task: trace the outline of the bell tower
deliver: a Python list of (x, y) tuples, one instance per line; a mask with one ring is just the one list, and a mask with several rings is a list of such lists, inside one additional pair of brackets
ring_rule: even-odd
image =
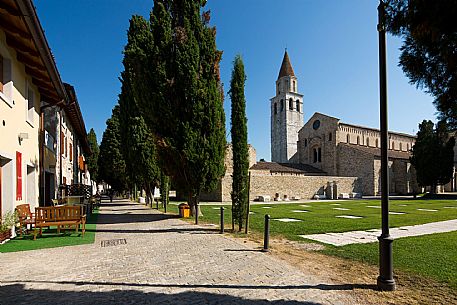
[(272, 162), (287, 163), (298, 163), (297, 149), (298, 133), (303, 126), (303, 95), (298, 93), (298, 82), (293, 70), (288, 54), (286, 49), (276, 84), (276, 96), (270, 99), (271, 103), (271, 158)]

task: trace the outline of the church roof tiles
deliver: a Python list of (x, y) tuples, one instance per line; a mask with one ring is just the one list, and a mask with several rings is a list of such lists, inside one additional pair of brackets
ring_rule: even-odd
[(284, 57), (282, 63), (278, 77), (278, 79), (285, 76), (293, 76), (295, 77), (294, 71), (290, 62), (290, 60), (287, 51), (285, 51)]
[(292, 173), (308, 175), (326, 175), (326, 172), (312, 166), (305, 164), (282, 163), (270, 162), (259, 162), (255, 164), (249, 169), (254, 170), (267, 170), (273, 173)]

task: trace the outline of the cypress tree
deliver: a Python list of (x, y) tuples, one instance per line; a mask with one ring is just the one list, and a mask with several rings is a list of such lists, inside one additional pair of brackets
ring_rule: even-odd
[(142, 110), (146, 123), (157, 138), (159, 158), (165, 174), (170, 176), (177, 189), (187, 195), (193, 212), (198, 204), (201, 191), (212, 191), (224, 174), (225, 136), (225, 119), (219, 73), (219, 64), (222, 52), (217, 50), (215, 39), (216, 29), (209, 26), (209, 12), (199, 13), (206, 1), (184, 0), (179, 1), (155, 0), (153, 10), (150, 17), (150, 30), (144, 25), (139, 34), (138, 44), (126, 51), (133, 53), (135, 73), (134, 91)]
[(169, 177), (167, 176), (162, 172), (160, 178), (160, 186), (161, 200), (164, 207), (165, 210), (167, 205), (168, 205), (169, 199)]
[(91, 128), (88, 134), (88, 141), (92, 154), (87, 157), (87, 162), (89, 173), (90, 171), (91, 178), (93, 181), (98, 182), (98, 164), (99, 150), (99, 146), (97, 140), (96, 134), (93, 128)]
[(111, 118), (108, 119), (106, 123), (107, 126), (104, 132), (100, 146), (100, 152), (98, 161), (99, 173), (99, 179), (104, 181), (110, 185), (114, 189), (121, 192), (125, 190), (127, 182), (126, 178), (125, 163), (121, 149), (120, 129), (119, 122), (119, 105), (116, 105), (113, 109)]
[(241, 56), (237, 55), (235, 59), (231, 78), (229, 95), (231, 99), (231, 131), (233, 158), (233, 179), (231, 196), (232, 198), (232, 209), (234, 221), (238, 225), (240, 232), (246, 219), (246, 214), (248, 206), (248, 186), (249, 156), (247, 138), (247, 120), (245, 112), (246, 104), (244, 92), (246, 76), (244, 70), (244, 65)]

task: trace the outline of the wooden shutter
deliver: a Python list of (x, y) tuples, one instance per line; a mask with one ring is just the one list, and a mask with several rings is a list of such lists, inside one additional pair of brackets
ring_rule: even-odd
[(17, 190), (16, 196), (16, 200), (22, 200), (22, 155), (20, 152), (16, 152), (16, 173), (17, 177), (16, 192)]
[(3, 70), (3, 58), (0, 54), (0, 92), (3, 92), (4, 79)]
[(69, 153), (70, 161), (71, 163), (73, 159), (73, 148), (71, 142), (69, 145), (69, 151), (70, 149)]
[(64, 134), (61, 130), (60, 137), (60, 150), (62, 156), (64, 153)]

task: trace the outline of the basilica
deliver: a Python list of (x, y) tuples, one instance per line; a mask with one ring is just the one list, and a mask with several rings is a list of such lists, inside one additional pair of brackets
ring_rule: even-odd
[[(250, 166), (251, 180), (250, 189), (251, 199), (264, 196), (283, 200), (321, 198), (333, 198), (380, 195), (380, 183), (381, 168), (380, 153), (380, 131), (377, 129), (346, 123), (333, 116), (317, 112), (304, 124), (304, 100), (298, 89), (298, 79), (295, 74), (286, 50), (275, 86), (276, 95), (270, 99), (271, 123), (271, 162), (256, 162), (255, 149), (250, 146)], [(411, 149), (415, 142), (415, 136), (403, 133), (389, 132), (389, 182), (391, 194), (405, 194), (418, 193), (420, 190), (417, 183), (414, 167), (410, 164)], [(226, 173), (217, 190), (211, 194), (204, 195), (202, 200), (230, 201), (232, 165), (231, 160), (231, 146), (228, 145), (226, 157)]]

